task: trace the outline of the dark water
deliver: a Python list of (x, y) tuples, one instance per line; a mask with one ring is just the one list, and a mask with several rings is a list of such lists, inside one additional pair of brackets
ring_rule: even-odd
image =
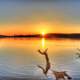
[[(58, 71), (68, 71), (66, 72), (74, 78), (80, 78), (80, 59), (78, 59), (76, 53), (78, 52), (77, 48), (80, 48), (80, 41), (78, 40), (47, 40), (43, 38), (41, 39), (1, 39), (0, 42), (0, 76), (6, 76), (13, 77), (17, 78), (15, 77), (27, 78), (31, 76), (38, 78), (36, 77), (39, 76), (41, 76), (42, 78), (43, 74), (42, 72), (37, 66), (35, 66), (39, 64), (44, 66), (45, 61), (43, 57), (42, 56), (38, 54), (37, 50), (39, 49), (43, 50), (47, 48), (48, 48), (48, 53), (50, 60), (52, 64), (52, 69)], [(80, 80), (80, 79), (73, 79), (76, 80)], [(37, 77), (39, 78), (39, 79), (41, 78)], [(22, 80), (24, 80), (23, 78)]]

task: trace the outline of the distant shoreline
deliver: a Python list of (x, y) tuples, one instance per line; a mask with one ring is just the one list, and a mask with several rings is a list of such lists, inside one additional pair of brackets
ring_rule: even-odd
[(50, 34), (45, 34), (45, 36), (44, 36), (40, 34), (27, 35), (0, 35), (0, 38), (44, 38), (42, 37), (50, 39), (54, 38), (55, 39), (59, 38), (60, 39), (80, 39), (80, 33), (75, 33), (69, 34), (57, 33), (48, 33)]

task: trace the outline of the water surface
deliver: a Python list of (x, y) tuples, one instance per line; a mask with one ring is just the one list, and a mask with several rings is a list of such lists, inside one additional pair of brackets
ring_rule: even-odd
[(36, 66), (39, 65), (39, 64), (44, 66), (45, 65), (45, 61), (44, 57), (37, 52), (38, 49), (44, 50), (44, 49), (48, 48), (48, 53), (51, 63), (53, 71), (54, 70), (60, 71), (64, 71), (64, 70), (68, 72), (70, 75), (74, 75), (80, 77), (77, 75), (80, 75), (80, 59), (78, 59), (76, 53), (78, 52), (77, 48), (80, 48), (80, 41), (78, 40), (68, 40), (70, 39), (64, 40), (65, 39), (61, 40), (60, 39), (56, 40), (48, 40), (44, 38), (40, 39), (0, 39), (0, 75), (11, 76), (31, 75), (42, 75), (42, 74), (41, 70)]

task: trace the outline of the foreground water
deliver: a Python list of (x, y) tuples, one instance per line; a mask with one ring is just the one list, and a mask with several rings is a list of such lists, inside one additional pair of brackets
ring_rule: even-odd
[(72, 76), (76, 78), (79, 78), (80, 76), (80, 59), (76, 57), (78, 56), (75, 54), (78, 52), (77, 48), (80, 48), (80, 41), (78, 40), (67, 40), (69, 39), (65, 40), (64, 39), (62, 40), (47, 40), (43, 38), (41, 39), (0, 39), (0, 76), (8, 76), (19, 77), (36, 76), (43, 76), (42, 72), (37, 66), (38, 64), (43, 65), (45, 65), (45, 61), (43, 56), (39, 55), (40, 54), (36, 51), (39, 49), (43, 50), (47, 48), (48, 48), (48, 53), (50, 60), (52, 64), (52, 69), (58, 71), (66, 71)]

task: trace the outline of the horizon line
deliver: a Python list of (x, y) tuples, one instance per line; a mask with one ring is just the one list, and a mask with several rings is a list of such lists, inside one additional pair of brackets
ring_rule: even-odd
[(0, 35), (0, 38), (48, 38), (49, 39), (54, 38), (58, 39), (56, 38), (65, 39), (80, 39), (80, 33), (72, 33), (68, 34), (64, 33), (48, 33), (44, 35), (40, 34), (21, 34), (7, 35)]

